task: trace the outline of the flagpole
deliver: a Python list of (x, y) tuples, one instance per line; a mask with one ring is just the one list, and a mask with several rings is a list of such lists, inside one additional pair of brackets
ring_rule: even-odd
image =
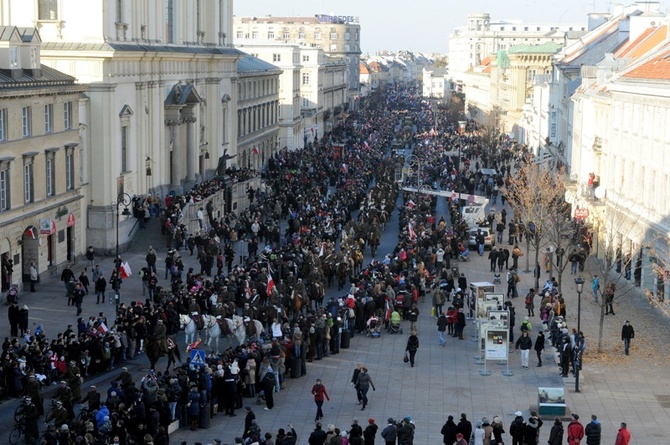
[[(122, 204), (124, 207), (122, 214), (125, 216), (129, 216), (130, 212), (128, 208), (132, 201), (131, 197), (126, 193), (120, 193), (117, 197), (117, 201), (111, 204), (116, 208), (116, 241), (115, 272), (116, 270), (115, 278), (117, 282), (116, 285), (117, 289), (114, 289), (116, 293), (115, 299), (117, 310), (120, 302), (120, 295), (121, 279), (120, 274), (121, 262), (119, 259), (119, 225), (120, 219), (119, 208)], [(115, 283), (112, 283), (113, 289)]]

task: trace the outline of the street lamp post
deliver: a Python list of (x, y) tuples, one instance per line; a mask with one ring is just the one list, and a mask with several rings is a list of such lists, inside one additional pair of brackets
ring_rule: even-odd
[[(458, 167), (457, 171), (458, 175), (457, 182), (458, 190), (458, 200), (459, 218), (459, 222), (462, 221), (461, 192), (461, 152), (462, 144), (459, 140), (458, 149)], [(458, 121), (459, 129), (459, 134), (462, 135), (464, 134), (466, 129), (467, 121)]]
[[(578, 337), (581, 332), (581, 297), (585, 280), (581, 276), (574, 279), (576, 285), (578, 296), (577, 323)], [(579, 384), (579, 372), (581, 364), (581, 356), (578, 350), (576, 355), (577, 361), (575, 365), (575, 392), (580, 393)], [(576, 341), (575, 346), (579, 347)]]
[(116, 272), (115, 277), (118, 283), (116, 291), (116, 302), (117, 308), (120, 300), (120, 273), (121, 263), (119, 255), (119, 224), (120, 220), (119, 207), (123, 205), (124, 207), (122, 214), (125, 216), (130, 216), (131, 214), (128, 207), (129, 207), (133, 199), (126, 193), (120, 193), (117, 197), (117, 201), (111, 203), (116, 209), (116, 226), (115, 271)]

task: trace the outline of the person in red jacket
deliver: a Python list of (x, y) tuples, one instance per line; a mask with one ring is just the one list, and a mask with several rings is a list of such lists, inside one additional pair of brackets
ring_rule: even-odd
[(324, 398), (330, 401), (328, 394), (325, 387), (322, 383), (320, 379), (317, 379), (315, 384), (312, 388), (311, 392), (314, 397), (315, 402), (317, 406), (317, 410), (316, 414), (315, 421), (319, 421), (324, 417), (323, 415), (322, 406), (324, 402)]
[(574, 413), (572, 415), (573, 419), (568, 426), (567, 429), (568, 445), (580, 445), (581, 441), (584, 436), (584, 429), (583, 425), (579, 421), (579, 415)]
[(616, 438), (615, 445), (629, 445), (631, 437), (631, 433), (630, 432), (627, 428), (627, 424), (625, 422), (621, 422), (620, 426), (621, 426), (619, 430)]

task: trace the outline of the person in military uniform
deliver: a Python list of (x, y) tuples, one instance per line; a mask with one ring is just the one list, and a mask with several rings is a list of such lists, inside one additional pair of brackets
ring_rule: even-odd
[(60, 402), (66, 411), (67, 417), (66, 421), (75, 417), (74, 410), (73, 396), (71, 388), (68, 386), (66, 381), (61, 381), (61, 386), (59, 386), (56, 392), (55, 398)]
[(23, 413), (23, 419), (25, 423), (25, 428), (26, 444), (31, 445), (36, 444), (39, 437), (38, 419), (40, 416), (37, 406), (33, 403), (31, 397), (25, 397), (24, 400), (25, 401)]
[(58, 429), (63, 425), (67, 423), (68, 419), (68, 413), (62, 402), (58, 400), (55, 407), (47, 417), (44, 422), (48, 423), (53, 422)]
[(99, 410), (101, 405), (101, 394), (97, 390), (96, 386), (91, 385), (85, 397), (81, 401), (82, 404), (88, 403), (88, 407), (90, 412), (95, 410)]
[(81, 372), (75, 361), (71, 360), (64, 376), (65, 380), (67, 381), (72, 392), (72, 396), (75, 403), (81, 399), (81, 385), (82, 381)]
[(162, 356), (162, 354), (167, 354), (168, 350), (167, 345), (167, 329), (165, 325), (162, 320), (158, 320), (154, 333), (154, 339), (158, 342), (160, 351)]
[(27, 382), (25, 386), (25, 395), (31, 398), (32, 403), (36, 407), (37, 411), (40, 416), (44, 415), (43, 398), (40, 382), (37, 380), (35, 374), (29, 374)]

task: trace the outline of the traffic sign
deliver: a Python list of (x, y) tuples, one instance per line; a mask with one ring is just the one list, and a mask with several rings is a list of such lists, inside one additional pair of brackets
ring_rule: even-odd
[(590, 214), (590, 212), (588, 208), (579, 208), (575, 209), (574, 214), (575, 219), (587, 219)]
[(205, 353), (203, 350), (193, 349), (190, 352), (190, 364), (198, 366), (201, 366), (205, 365)]

